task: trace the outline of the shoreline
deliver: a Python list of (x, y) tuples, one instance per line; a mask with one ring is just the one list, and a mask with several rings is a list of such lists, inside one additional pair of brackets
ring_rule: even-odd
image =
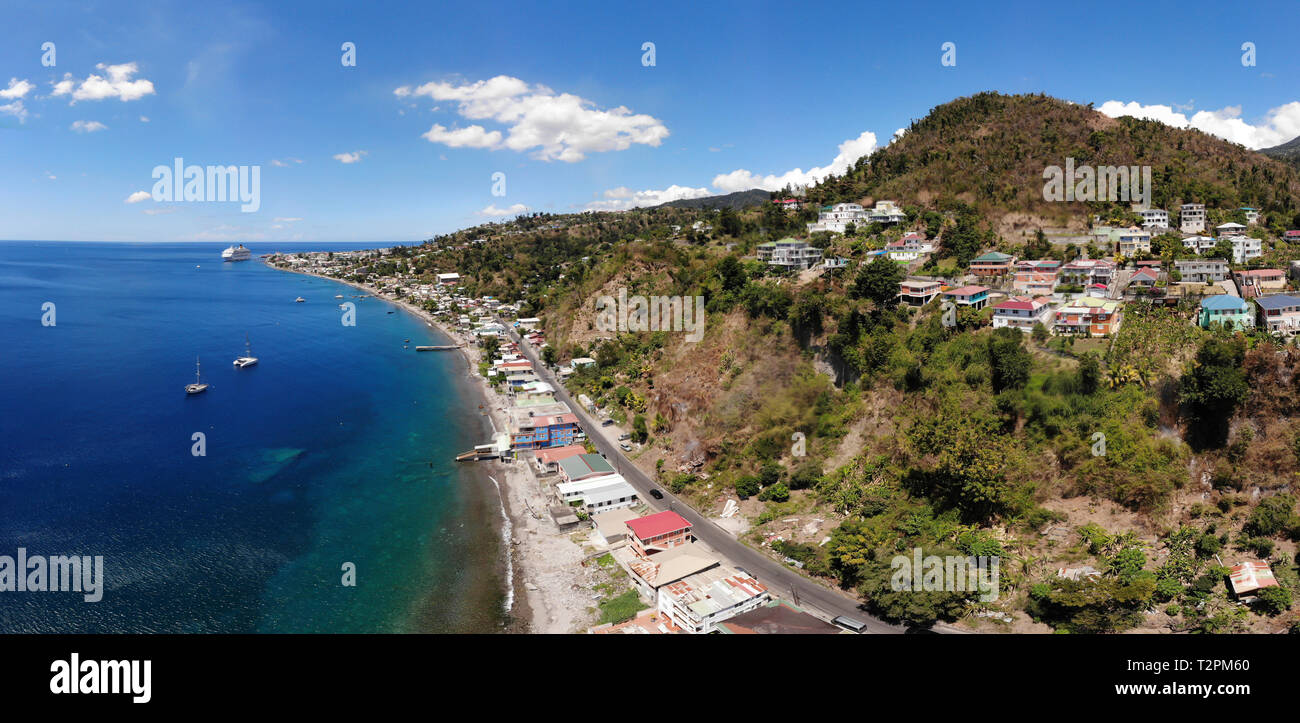
[[(492, 484), (505, 516), (496, 523), (508, 558), (504, 560), (506, 589), (503, 596), (511, 608), (504, 613), (508, 621), (506, 633), (572, 633), (587, 628), (587, 608), (591, 606), (589, 571), (581, 564), (586, 552), (567, 535), (557, 533), (546, 512), (548, 504), (542, 491), (543, 484), (536, 476), (526, 459), (512, 462), (494, 461), (486, 463), (485, 481)], [(385, 295), (372, 286), (310, 272), (276, 266), (259, 257), (262, 264), (274, 270), (314, 277), (346, 285), (399, 307), (436, 330), (456, 345), (480, 404), (493, 429), (499, 431), (508, 430), (508, 400), (488, 384), (478, 371), (481, 353), (472, 339), (458, 330), (448, 329), (430, 313), (407, 301)]]

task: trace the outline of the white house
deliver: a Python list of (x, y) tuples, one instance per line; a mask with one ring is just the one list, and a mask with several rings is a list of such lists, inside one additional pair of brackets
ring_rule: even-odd
[(1260, 239), (1243, 236), (1234, 236), (1230, 238), (1231, 243), (1232, 241), (1234, 262), (1238, 264), (1245, 263), (1249, 259), (1262, 256), (1262, 243)]
[(867, 214), (861, 205), (853, 203), (843, 203), (828, 207), (824, 207), (819, 214), (818, 222), (807, 224), (808, 232), (827, 231), (844, 234), (848, 224), (863, 225), (867, 222)]
[(1205, 230), (1206, 213), (1204, 204), (1183, 204), (1180, 209), (1180, 230), (1184, 233), (1199, 233)]
[(1159, 209), (1148, 209), (1139, 212), (1143, 219), (1143, 228), (1149, 231), (1166, 230), (1169, 228), (1169, 215), (1167, 211)]

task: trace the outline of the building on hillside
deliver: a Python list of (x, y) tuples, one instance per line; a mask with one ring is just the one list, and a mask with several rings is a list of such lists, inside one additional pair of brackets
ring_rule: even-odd
[(1254, 225), (1258, 223), (1260, 214), (1259, 209), (1248, 207), (1242, 207), (1238, 209), (1243, 211), (1246, 219), (1247, 225)]
[(1291, 243), (1300, 243), (1300, 230), (1289, 230), (1284, 232), (1283, 237), (1284, 241)]
[(1228, 222), (1214, 228), (1218, 237), (1225, 238), (1245, 235), (1247, 226), (1233, 222)]
[(792, 198), (786, 198), (782, 199), (777, 199), (772, 202), (776, 205), (786, 210), (797, 210), (803, 208), (803, 203), (800, 199)]
[(1175, 269), (1179, 272), (1180, 280), (1185, 283), (1197, 283), (1218, 282), (1226, 280), (1229, 274), (1229, 266), (1227, 260), (1215, 259), (1180, 260), (1174, 262)]
[(1140, 290), (1148, 291), (1156, 287), (1159, 280), (1160, 273), (1158, 269), (1149, 266), (1140, 268), (1131, 275), (1128, 282), (1127, 290), (1133, 292)]
[(1092, 337), (1109, 335), (1117, 331), (1120, 323), (1119, 302), (1084, 296), (1066, 303), (1056, 309), (1053, 320), (1053, 333), (1060, 335), (1088, 336)]
[(1118, 233), (1116, 250), (1119, 255), (1130, 258), (1151, 253), (1151, 232), (1135, 227), (1130, 227)]
[(1269, 332), (1289, 337), (1294, 335), (1300, 327), (1300, 297), (1282, 294), (1257, 297), (1254, 301), (1258, 308), (1258, 326), (1265, 329)]
[[(805, 241), (792, 238), (786, 238), (773, 242), (767, 242), (773, 245), (766, 250), (766, 262), (770, 265), (786, 270), (805, 270), (821, 263), (823, 253), (821, 249), (811, 246)], [(761, 259), (764, 255), (764, 250), (760, 248), (759, 253)]]
[(1248, 269), (1233, 272), (1233, 278), (1236, 283), (1240, 296), (1246, 299), (1251, 299), (1269, 293), (1277, 293), (1284, 289), (1286, 282), (1286, 275), (1281, 269)]
[(1170, 226), (1169, 221), (1169, 212), (1159, 209), (1147, 209), (1139, 212), (1143, 220), (1143, 228), (1150, 232), (1162, 232), (1168, 230)]
[(906, 217), (905, 212), (892, 201), (888, 200), (876, 201), (875, 206), (867, 212), (868, 222), (870, 223), (893, 224), (902, 223)]
[(1262, 241), (1259, 239), (1241, 235), (1229, 237), (1233, 248), (1233, 259), (1235, 264), (1243, 264), (1253, 258), (1263, 256)]
[(458, 284), (461, 278), (459, 274), (454, 272), (449, 273), (441, 273), (437, 274), (437, 280), (439, 285), (445, 286), (449, 286)]
[(843, 234), (850, 223), (859, 226), (867, 224), (867, 213), (861, 205), (853, 203), (843, 203), (832, 206), (823, 207), (816, 222), (807, 224), (807, 230), (809, 234), (821, 231)]
[(1021, 259), (1016, 261), (1013, 267), (1016, 273), (1025, 272), (1050, 273), (1054, 274), (1058, 272), (1061, 266), (1061, 261), (1054, 259)]
[(1256, 560), (1239, 563), (1231, 567), (1229, 579), (1233, 594), (1239, 601), (1247, 603), (1254, 601), (1257, 597), (1255, 593), (1264, 588), (1279, 586), (1274, 574), (1267, 562)]
[(944, 299), (950, 301), (959, 306), (967, 306), (979, 310), (988, 305), (990, 289), (982, 286), (972, 285), (949, 290), (942, 293)]
[(1201, 301), (1198, 318), (1199, 327), (1209, 328), (1211, 324), (1221, 324), (1233, 329), (1247, 329), (1254, 326), (1254, 313), (1249, 302), (1238, 297), (1226, 294), (1208, 296)]
[(658, 591), (662, 587), (690, 575), (719, 565), (719, 560), (697, 545), (689, 544), (679, 546), (649, 557), (645, 557), (633, 555), (627, 564), (631, 580), (640, 594), (654, 604), (658, 603)]
[(705, 634), (713, 632), (718, 625), (736, 616), (759, 608), (771, 598), (768, 589), (754, 578), (729, 567), (718, 566), (692, 574), (658, 588), (657, 609), (686, 633)]
[(1199, 255), (1212, 251), (1216, 248), (1217, 242), (1215, 238), (1207, 236), (1196, 235), (1181, 240), (1185, 248)]
[(1049, 296), (1054, 293), (1057, 282), (1057, 277), (1055, 273), (1026, 271), (1017, 271), (1014, 276), (1012, 284), (1013, 291), (1019, 294), (1031, 296)]
[(1062, 266), (1060, 272), (1061, 282), (1079, 286), (1086, 286), (1092, 284), (1103, 284), (1109, 286), (1116, 272), (1116, 263), (1101, 259), (1077, 259)]
[(939, 281), (907, 279), (900, 283), (899, 302), (912, 306), (923, 306), (931, 301), (940, 293), (941, 285)]
[(1186, 203), (1181, 205), (1180, 212), (1180, 231), (1184, 233), (1199, 233), (1205, 231), (1206, 215), (1205, 204)]
[(1019, 296), (1009, 298), (994, 306), (994, 314), (992, 320), (992, 328), (1011, 327), (1027, 333), (1032, 331), (1035, 324), (1042, 324), (1046, 329), (1051, 323), (1051, 301), (1045, 297), (1032, 298), (1027, 296)]
[(678, 546), (689, 544), (693, 540), (691, 523), (676, 512), (670, 510), (626, 521), (629, 532), (628, 539), (631, 548), (639, 557), (648, 557)]
[(887, 244), (885, 248), (886, 253), (891, 260), (907, 262), (913, 261), (933, 251), (933, 246), (918, 233), (908, 233), (898, 240)]
[(1016, 261), (1014, 256), (994, 251), (992, 251), (971, 260), (969, 266), (970, 273), (979, 276), (999, 276), (1009, 274)]

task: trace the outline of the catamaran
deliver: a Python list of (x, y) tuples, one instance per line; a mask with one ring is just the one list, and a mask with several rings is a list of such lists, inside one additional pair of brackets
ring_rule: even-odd
[(245, 355), (234, 360), (233, 364), (237, 368), (245, 368), (258, 364), (258, 359), (251, 354), (251, 344), (246, 334), (246, 353)]
[(249, 260), (252, 252), (241, 244), (229, 247), (222, 252), (223, 261), (231, 262)]
[(192, 395), (201, 393), (207, 390), (210, 385), (201, 382), (199, 358), (196, 355), (196, 381), (191, 384), (187, 384), (185, 388), (187, 394)]

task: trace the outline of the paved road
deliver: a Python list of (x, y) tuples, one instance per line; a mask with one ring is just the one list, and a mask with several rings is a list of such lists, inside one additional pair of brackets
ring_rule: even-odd
[[(693, 524), (695, 536), (728, 560), (743, 568), (762, 582), (774, 596), (797, 602), (802, 607), (811, 609), (829, 618), (843, 615), (864, 622), (868, 633), (903, 633), (905, 628), (874, 618), (861, 609), (857, 600), (839, 591), (827, 587), (747, 546), (666, 490), (663, 500), (656, 500), (647, 493), (658, 486), (646, 474), (625, 457), (620, 449), (602, 434), (595, 432), (588, 437), (600, 452), (605, 455), (636, 490), (641, 499), (656, 509), (673, 509)], [(599, 422), (571, 397), (527, 342), (523, 341), (512, 329), (510, 335), (525, 356), (533, 363), (539, 377), (554, 386), (557, 399), (568, 404), (586, 429), (600, 430)]]

